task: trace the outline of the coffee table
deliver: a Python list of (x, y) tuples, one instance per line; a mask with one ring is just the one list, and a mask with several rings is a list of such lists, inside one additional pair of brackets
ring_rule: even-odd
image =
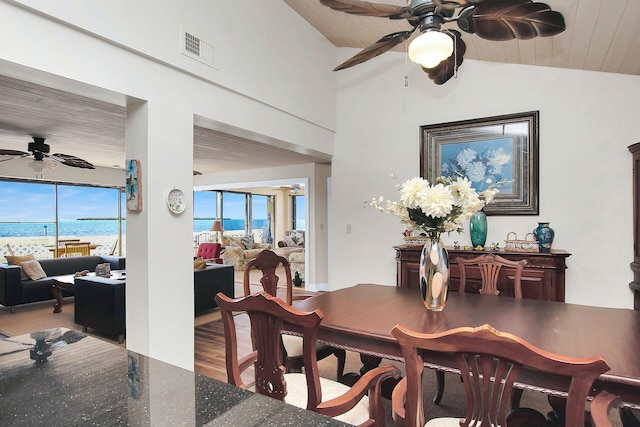
[[(65, 275), (58, 276), (53, 279), (54, 281), (52, 288), (52, 292), (56, 300), (53, 311), (55, 313), (60, 313), (62, 310), (62, 290), (73, 292), (74, 288), (75, 278), (76, 278), (75, 274), (71, 274)], [(109, 278), (119, 280), (126, 280), (126, 270), (112, 270)], [(78, 277), (96, 276), (95, 272), (91, 272), (84, 276), (80, 276)]]

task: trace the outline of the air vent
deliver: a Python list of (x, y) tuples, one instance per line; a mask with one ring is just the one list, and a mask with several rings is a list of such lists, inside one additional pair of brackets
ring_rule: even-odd
[(215, 51), (213, 45), (203, 40), (199, 37), (188, 31), (182, 31), (183, 37), (181, 46), (181, 50), (183, 54), (211, 67), (215, 68)]

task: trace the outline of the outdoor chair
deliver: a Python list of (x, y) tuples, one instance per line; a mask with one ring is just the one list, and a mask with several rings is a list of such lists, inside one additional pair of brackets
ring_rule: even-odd
[(64, 252), (63, 256), (65, 257), (82, 256), (86, 256), (90, 255), (90, 242), (67, 242), (64, 246)]
[[(276, 272), (277, 267), (283, 266), (285, 276), (285, 301), (287, 305), (292, 305), (294, 301), (308, 298), (313, 295), (293, 295), (293, 285), (289, 261), (284, 257), (277, 255), (274, 251), (264, 250), (246, 264), (244, 272), (244, 295), (246, 296), (252, 293), (250, 287), (250, 275), (253, 268), (262, 271), (260, 282), (262, 286), (262, 290), (277, 298), (279, 278)], [(283, 334), (282, 339), (282, 350), (285, 366), (288, 372), (301, 372), (304, 362), (301, 337)], [(335, 355), (337, 359), (337, 379), (342, 380), (346, 358), (346, 350), (334, 348), (322, 343), (317, 343), (317, 359), (321, 360), (331, 355)]]
[[(567, 357), (546, 352), (511, 334), (501, 332), (486, 324), (476, 328), (463, 327), (436, 334), (426, 334), (412, 331), (399, 325), (394, 326), (392, 333), (399, 343), (405, 362), (406, 376), (393, 391), (392, 406), (394, 421), (407, 427), (425, 426), (506, 426), (549, 427), (548, 420), (539, 412), (530, 408), (516, 408), (508, 413), (511, 393), (521, 371), (526, 368), (571, 378), (566, 401), (564, 425), (568, 427), (585, 427), (585, 405), (594, 381), (603, 373), (609, 370), (607, 363), (600, 357), (586, 358)], [(425, 361), (422, 356), (424, 350), (433, 353), (445, 353), (455, 361), (461, 373), (467, 402), (465, 420), (455, 418), (437, 418), (426, 422), (423, 407), (423, 370)], [(600, 392), (590, 404), (592, 419), (597, 427), (611, 426), (607, 411), (618, 398), (606, 392)]]
[[(233, 300), (219, 292), (216, 297), (223, 321), (225, 334), (225, 358), (228, 382), (242, 388), (253, 389), (258, 393), (280, 400), (295, 406), (323, 414), (353, 425), (366, 426), (384, 426), (385, 418), (381, 395), (381, 382), (387, 378), (399, 376), (399, 370), (393, 366), (381, 366), (367, 372), (351, 387), (329, 379), (319, 377), (316, 354), (316, 339), (319, 325), (323, 318), (322, 311), (302, 312), (288, 305), (280, 299), (264, 292)], [(304, 373), (288, 373), (282, 364), (280, 335), (284, 324), (294, 324), (302, 328), (304, 367)], [(246, 311), (250, 320), (253, 351), (249, 354), (239, 357), (234, 314)], [(250, 366), (254, 367), (254, 382), (252, 387), (244, 383), (240, 374)]]
[[(459, 257), (454, 261), (460, 266), (460, 275), (458, 293), (464, 293), (467, 287), (467, 283), (466, 279), (468, 274), (467, 267), (476, 266), (480, 272), (482, 281), (479, 293), (483, 295), (499, 295), (498, 282), (500, 271), (503, 266), (515, 269), (514, 280), (514, 294), (515, 298), (522, 298), (521, 278), (523, 269), (527, 262), (526, 260), (512, 261), (495, 254), (485, 254), (470, 259), (466, 259)], [(433, 399), (434, 403), (438, 404), (441, 400), (444, 392), (445, 380), (444, 372), (438, 370), (436, 373), (437, 384), (436, 389), (436, 393)], [(513, 405), (517, 407), (522, 394), (520, 389), (514, 390), (513, 401)]]

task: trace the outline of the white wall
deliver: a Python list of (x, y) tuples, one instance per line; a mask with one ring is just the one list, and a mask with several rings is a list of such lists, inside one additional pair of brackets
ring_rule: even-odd
[[(549, 221), (556, 234), (553, 246), (571, 252), (566, 273), (566, 302), (613, 307), (632, 307), (632, 294), (627, 285), (633, 278), (628, 264), (633, 260), (632, 215), (632, 165), (627, 146), (638, 141), (640, 130), (637, 101), (640, 96), (640, 77), (464, 60), (458, 77), (441, 86), (434, 85), (415, 65), (409, 65), (409, 87), (404, 87), (404, 54), (386, 53), (380, 57), (338, 74), (338, 119), (332, 179), (331, 286), (335, 289), (361, 282), (395, 284), (396, 268), (392, 246), (401, 243), (403, 228), (395, 217), (364, 207), (363, 202), (379, 195), (397, 200), (396, 184), (419, 174), (419, 126), (468, 119), (536, 110), (540, 110), (540, 216), (489, 216), (488, 239), (503, 244), (507, 233), (512, 230), (522, 237), (541, 221)], [(470, 245), (468, 233), (462, 236), (454, 235), (444, 241), (450, 244), (455, 240)], [(354, 54), (352, 49), (339, 49), (339, 61)]]
[[(189, 190), (193, 186), (191, 130), (196, 119), (246, 131), (261, 136), (261, 141), (281, 141), (328, 155), (333, 151), (335, 116), (335, 78), (328, 67), (335, 59), (335, 49), (282, 1), (238, 2), (194, 0), (184, 2), (141, 0), (134, 2), (63, 0), (59, 1), (25, 0), (21, 1), (0, 1), (0, 73), (38, 83), (48, 80), (54, 88), (91, 96), (93, 91), (114, 93), (119, 104), (128, 106), (127, 113), (136, 112), (135, 118), (127, 117), (127, 157), (142, 159), (144, 207), (142, 213), (128, 213), (127, 257), (128, 279), (137, 287), (127, 286), (127, 348), (193, 370), (193, 331), (192, 278), (192, 195), (186, 190), (188, 207), (183, 216), (171, 215), (166, 206), (166, 195), (173, 187)], [(219, 60), (216, 69), (205, 66), (181, 54), (179, 47), (181, 26), (215, 44)], [(302, 49), (312, 50), (315, 54), (300, 61)]]

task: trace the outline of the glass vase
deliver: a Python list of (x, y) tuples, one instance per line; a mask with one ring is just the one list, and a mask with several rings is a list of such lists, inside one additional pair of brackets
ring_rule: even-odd
[(433, 311), (442, 311), (445, 307), (447, 297), (449, 278), (449, 264), (448, 253), (444, 245), (438, 236), (430, 236), (427, 240), (422, 249), (421, 253), (419, 274), (420, 278), (420, 289), (424, 304), (427, 309)]
[(476, 212), (471, 216), (469, 225), (470, 231), (470, 235), (472, 246), (475, 248), (480, 246), (480, 247), (484, 248), (486, 242), (487, 234), (487, 219), (486, 215), (483, 210), (481, 210)]

